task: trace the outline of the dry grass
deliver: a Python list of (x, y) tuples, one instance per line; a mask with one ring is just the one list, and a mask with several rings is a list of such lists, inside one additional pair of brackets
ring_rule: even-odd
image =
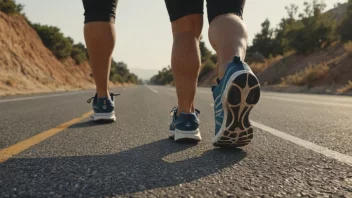
[(250, 66), (252, 70), (255, 74), (258, 74), (265, 70), (265, 69), (271, 65), (276, 63), (280, 61), (281, 59), (282, 61), (283, 56), (275, 56), (277, 57), (265, 59), (263, 63), (252, 63)]
[(342, 93), (349, 92), (347, 91), (352, 91), (352, 81), (348, 81), (348, 84), (341, 88), (336, 91), (341, 94)]
[(282, 82), (281, 84), (285, 85), (289, 84), (290, 85), (307, 85), (319, 79), (325, 75), (329, 71), (329, 67), (326, 63), (322, 63), (314, 66), (310, 65), (304, 69), (292, 75), (290, 75), (284, 78), (282, 78)]
[(352, 57), (352, 41), (349, 42), (345, 44), (344, 43), (344, 48), (348, 55)]

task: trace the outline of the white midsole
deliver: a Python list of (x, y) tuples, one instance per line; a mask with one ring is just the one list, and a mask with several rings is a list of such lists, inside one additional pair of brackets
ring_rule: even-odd
[(192, 131), (186, 131), (178, 130), (176, 129), (174, 137), (175, 142), (176, 141), (180, 139), (190, 139), (201, 140), (200, 130), (199, 129)]
[(113, 111), (114, 112), (106, 113), (95, 113), (91, 116), (93, 117), (94, 121), (101, 120), (111, 120), (115, 121), (116, 119), (115, 112)]
[(224, 116), (223, 120), (222, 125), (219, 131), (214, 137), (212, 141), (214, 143), (218, 141), (225, 131), (227, 118), (228, 112), (227, 106), (226, 108), (224, 108), (224, 104), (226, 104), (229, 89), (230, 89), (233, 82), (239, 75), (247, 73), (251, 73), (251, 74), (253, 73), (247, 70), (243, 70), (235, 73), (230, 77), (224, 90), (224, 94), (222, 96), (221, 103), (222, 101), (222, 106), (224, 110)]

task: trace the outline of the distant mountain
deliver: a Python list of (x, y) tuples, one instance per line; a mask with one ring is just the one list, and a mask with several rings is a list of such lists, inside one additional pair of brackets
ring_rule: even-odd
[(158, 70), (149, 69), (133, 68), (129, 68), (130, 72), (134, 73), (135, 74), (140, 78), (144, 80), (148, 80), (152, 77), (158, 73)]

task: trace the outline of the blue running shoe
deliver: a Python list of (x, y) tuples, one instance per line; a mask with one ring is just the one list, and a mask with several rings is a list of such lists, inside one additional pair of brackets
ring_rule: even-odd
[(110, 93), (110, 98), (106, 97), (100, 98), (98, 98), (97, 94), (93, 97), (87, 100), (87, 103), (90, 103), (93, 99), (93, 108), (94, 112), (92, 116), (93, 120), (96, 121), (115, 121), (116, 119), (115, 113), (114, 111), (115, 107), (114, 100), (114, 96), (117, 96), (121, 94), (116, 94)]
[(197, 142), (201, 140), (201, 137), (199, 129), (199, 120), (198, 116), (200, 113), (200, 111), (196, 109), (194, 113), (187, 114), (185, 113), (180, 113), (179, 117), (178, 115), (177, 117), (177, 112), (178, 108), (174, 107), (171, 111), (172, 119), (172, 121), (169, 128), (169, 133), (170, 131), (169, 137), (174, 139), (175, 141), (190, 140), (195, 141)]
[(249, 121), (249, 114), (253, 107), (258, 103), (260, 96), (260, 85), (258, 80), (247, 64), (241, 61), (239, 57), (234, 57), (233, 61), (229, 63), (228, 67), (222, 80), (218, 82), (218, 86), (213, 87), (212, 89), (214, 101), (215, 123), (215, 136), (213, 139), (213, 145), (219, 147), (225, 147), (229, 146), (236, 147), (241, 147), (249, 144), (253, 138), (253, 129)]

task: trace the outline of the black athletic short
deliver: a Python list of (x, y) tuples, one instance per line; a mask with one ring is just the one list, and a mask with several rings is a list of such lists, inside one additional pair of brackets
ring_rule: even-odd
[[(166, 5), (170, 18), (171, 22), (176, 20), (182, 17), (192, 14), (203, 14), (204, 4), (204, 0), (165, 0)], [(244, 6), (246, 0), (207, 0), (207, 4), (208, 18), (209, 23), (216, 17), (223, 14), (233, 13), (237, 15), (242, 18)]]
[(84, 12), (85, 19), (84, 23), (86, 23), (96, 21), (104, 21), (114, 23), (115, 21), (116, 13), (116, 9), (118, 1), (119, 0), (83, 0), (84, 10), (85, 8), (85, 14)]

